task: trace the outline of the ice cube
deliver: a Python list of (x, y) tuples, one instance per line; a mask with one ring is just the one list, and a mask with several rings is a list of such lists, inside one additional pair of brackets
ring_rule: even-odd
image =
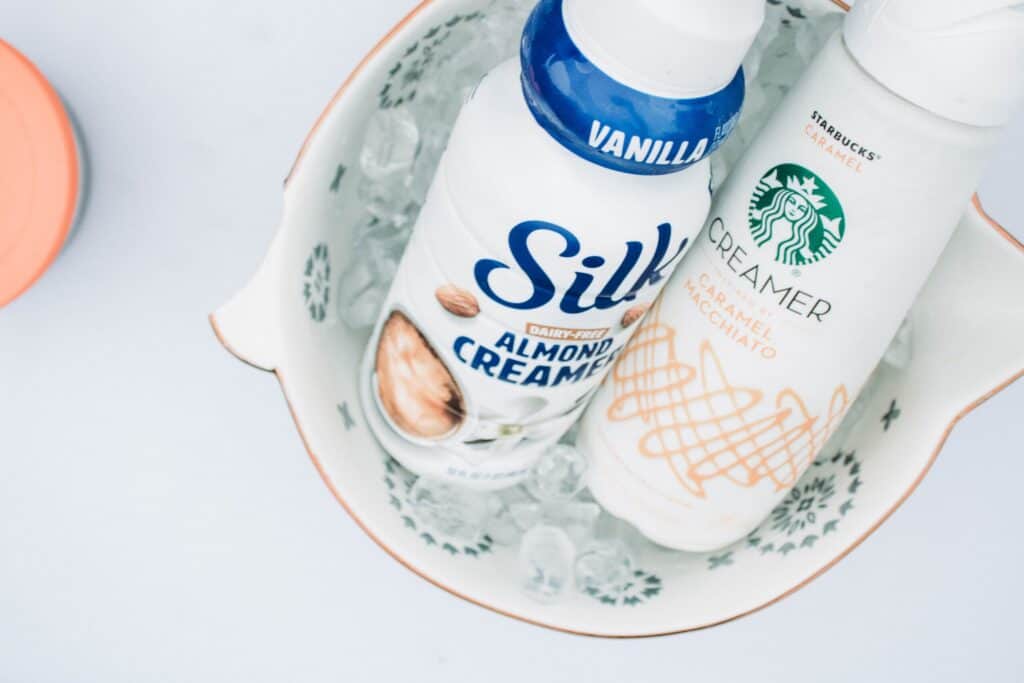
[(575, 444), (581, 429), (581, 421), (576, 420), (564, 435), (561, 440), (562, 443), (571, 444)]
[(568, 444), (556, 444), (546, 450), (531, 468), (526, 483), (527, 490), (538, 500), (543, 502), (564, 501), (571, 500), (584, 486), (587, 467), (587, 460), (576, 447)]
[(395, 275), (410, 232), (409, 228), (399, 228), (392, 224), (374, 218), (362, 229), (353, 249), (354, 256), (343, 271), (338, 286), (338, 312), (340, 319), (353, 329), (362, 329), (370, 327), (375, 323)]
[(835, 452), (842, 448), (847, 447), (847, 443), (852, 433), (864, 417), (868, 406), (877, 392), (880, 382), (880, 372), (877, 368), (869, 377), (861, 391), (853, 402), (839, 426), (822, 449), (823, 453)]
[(540, 524), (543, 519), (543, 505), (530, 500), (530, 501), (512, 503), (509, 510), (510, 516), (519, 529), (525, 532)]
[(459, 486), (422, 477), (416, 481), (408, 494), (408, 501), (414, 516), (420, 521), (423, 526), (439, 533), (463, 540), (470, 541), (475, 540), (480, 534), (489, 509), (487, 495)]
[[(519, 486), (492, 494), (488, 500), (488, 515), (484, 523), (483, 530), (489, 536), (499, 545), (513, 546), (519, 543), (524, 533), (534, 526), (539, 518), (539, 513), (535, 519), (531, 516), (519, 520), (513, 511), (513, 506), (525, 504), (537, 505), (529, 502), (531, 497), (523, 488)], [(532, 522), (527, 525), (522, 522)]]
[(759, 77), (764, 84), (779, 86), (788, 91), (807, 64), (791, 45), (784, 51), (767, 53), (761, 67)]
[(415, 201), (422, 204), (428, 192), (440, 161), (441, 151), (430, 148), (424, 148), (417, 160), (410, 179), (409, 196)]
[(573, 542), (563, 530), (553, 526), (541, 525), (533, 528), (524, 536), (520, 547), (519, 562), (522, 586), (528, 596), (540, 602), (549, 603), (557, 601), (564, 593), (566, 588), (573, 580), (573, 568), (576, 552)]
[(343, 300), (348, 299), (354, 299), (375, 285), (377, 280), (374, 268), (367, 260), (356, 258), (343, 270), (338, 287), (339, 298)]
[(536, 0), (495, 0), (486, 10), (482, 22), (484, 34), (495, 47), (497, 55), (501, 59), (514, 55), (517, 49), (527, 17), (536, 4)]
[(420, 140), (418, 127), (412, 114), (406, 107), (379, 110), (372, 115), (368, 123), (360, 156), (360, 167), (365, 177), (377, 181), (398, 176), (407, 175), (415, 160)]
[(730, 170), (730, 166), (729, 162), (724, 154), (718, 153), (711, 156), (711, 184), (712, 192), (718, 191), (725, 179), (728, 175)]
[(631, 542), (633, 535), (637, 533), (631, 525), (623, 520), (612, 515), (604, 510), (595, 524), (594, 534), (599, 540), (612, 541)]
[(371, 288), (351, 299), (340, 299), (338, 306), (338, 313), (341, 320), (352, 330), (362, 330), (372, 328), (379, 317), (386, 298), (387, 290), (380, 288)]
[(386, 292), (378, 286), (379, 279), (373, 265), (365, 259), (354, 259), (343, 271), (338, 286), (338, 317), (352, 329), (362, 329), (372, 326), (376, 320)]
[(388, 286), (394, 280), (398, 265), (411, 234), (411, 228), (393, 224), (379, 226), (367, 233), (357, 244), (355, 250), (358, 259), (367, 262), (374, 274), (374, 284), (380, 286)]
[(913, 354), (913, 327), (910, 319), (908, 317), (901, 325), (898, 331), (887, 350), (883, 358), (883, 363), (888, 366), (895, 369), (906, 369), (910, 364)]
[(413, 108), (420, 131), (420, 148), (408, 184), (409, 196), (421, 204), (427, 193), (448, 142), (453, 126), (459, 112), (472, 91), (472, 86), (455, 86), (455, 76), (450, 77), (445, 74), (425, 82), (419, 88), (420, 93), (413, 104)]
[(465, 46), (457, 57), (450, 65), (448, 74), (455, 96), (454, 100), (461, 105), (466, 101), (485, 75), (501, 62), (510, 54), (505, 41), (501, 41), (497, 44), (486, 35), (478, 35), (475, 39)]
[(420, 154), (425, 149), (436, 146), (439, 139), (445, 140), (450, 136), (452, 126), (464, 102), (461, 92), (454, 89), (448, 79), (439, 78), (425, 81), (420, 85), (416, 99), (410, 106), (415, 116), (420, 133)]
[(587, 593), (616, 594), (622, 591), (633, 578), (634, 560), (626, 544), (618, 540), (599, 540), (587, 544), (580, 553), (575, 562), (574, 573), (576, 586), (579, 591)]
[(575, 543), (581, 545), (593, 538), (595, 524), (601, 513), (601, 507), (595, 503), (583, 502), (554, 502), (543, 505), (542, 516), (545, 524), (556, 526), (566, 532)]
[(800, 22), (794, 40), (795, 51), (805, 64), (809, 64), (817, 55), (831, 36), (840, 26), (843, 14), (837, 13), (828, 13), (812, 20)]
[(659, 545), (645, 536), (632, 525), (602, 510), (593, 530), (593, 538), (600, 542), (619, 543), (623, 545), (635, 562), (670, 562), (686, 555), (686, 553)]
[(510, 505), (509, 513), (516, 526), (523, 531), (527, 531), (539, 525), (548, 525), (562, 529), (578, 544), (592, 539), (595, 524), (601, 512), (600, 506), (592, 502), (559, 502), (544, 503), (521, 502)]
[(407, 173), (379, 180), (366, 177), (362, 178), (357, 187), (357, 196), (369, 214), (381, 223), (401, 227), (411, 227), (419, 213), (420, 207), (410, 188), (411, 178)]

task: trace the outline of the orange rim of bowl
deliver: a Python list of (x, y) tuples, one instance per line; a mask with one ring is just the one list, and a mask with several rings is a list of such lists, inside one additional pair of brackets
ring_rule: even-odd
[[(811, 575), (777, 596), (754, 607), (724, 618), (696, 626), (660, 632), (621, 635), (597, 633), (573, 629), (537, 620), (499, 608), (465, 594), (420, 570), (382, 541), (353, 510), (335, 486), (321, 460), (313, 450), (288, 394), (287, 386), (282, 370), (269, 370), (277, 377), (293, 420), (307, 453), (329, 491), (361, 529), (380, 547), (399, 563), (428, 582), (461, 599), (499, 614), (526, 623), (559, 632), (583, 636), (613, 639), (634, 639), (670, 636), (702, 630), (725, 624), (762, 610), (790, 596), (822, 575), (851, 553), (892, 516), (915, 491), (930, 471), (956, 425), (965, 417), (987, 401), (1024, 376), (1024, 368), (961, 410), (946, 427), (928, 461), (908, 488), (880, 518), (846, 548)], [(317, 130), (333, 107), (359, 72), (381, 51), (384, 46), (434, 0), (424, 0), (389, 32), (360, 63), (334, 96), (306, 139), (288, 177), (292, 177)], [(982, 218), (1004, 239), (1024, 254), (1024, 245), (984, 211), (979, 198), (975, 194), (971, 202)], [(218, 327), (215, 315), (210, 315), (210, 322), (217, 339), (230, 353), (243, 362), (252, 365), (228, 343)], [(840, 0), (831, 1), (847, 12), (851, 7)]]
[(37, 67), (11, 45), (0, 39), (0, 146), (4, 150), (0, 158), (0, 299), (0, 308), (18, 297), (40, 278), (58, 256), (72, 230), (80, 191), (79, 182), (80, 172), (76, 138), (70, 118), (58, 94)]

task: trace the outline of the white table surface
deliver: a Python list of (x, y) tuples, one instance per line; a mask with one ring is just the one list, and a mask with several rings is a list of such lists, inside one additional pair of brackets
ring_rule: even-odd
[[(0, 682), (285, 681), (809, 681), (1021, 681), (1022, 535), (1018, 502), (1024, 482), (1024, 381), (1010, 388), (960, 424), (920, 490), (880, 531), (825, 576), (776, 606), (723, 627), (684, 636), (626, 642), (566, 636), (515, 622), (450, 597), (399, 566), (359, 531), (326, 490), (304, 452), (275, 380), (230, 358), (212, 336), (205, 316), (248, 280), (269, 243), (281, 206), (281, 183), (302, 139), (336, 87), (373, 43), (413, 5), (413, 0), (295, 0), (291, 2), (207, 0), (8, 0), (0, 4), (0, 35), (36, 60), (78, 112), (91, 153), (93, 192), (83, 227), (71, 248), (38, 285), (0, 314)], [(1018, 236), (1024, 236), (1019, 158), (1024, 152), (1023, 119), (1015, 127), (980, 193), (988, 208)]]

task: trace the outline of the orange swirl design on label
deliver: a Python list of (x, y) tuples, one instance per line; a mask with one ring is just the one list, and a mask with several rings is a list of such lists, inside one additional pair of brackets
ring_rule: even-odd
[(847, 388), (841, 384), (834, 390), (825, 420), (813, 415), (799, 393), (790, 387), (778, 392), (773, 405), (766, 404), (764, 391), (731, 385), (710, 341), (705, 340), (700, 347), (698, 368), (679, 361), (675, 346), (676, 330), (660, 320), (660, 302), (628, 345), (611, 375), (615, 397), (607, 412), (609, 420), (617, 422), (639, 419), (650, 428), (637, 441), (637, 451), (644, 457), (665, 459), (681, 486), (699, 498), (706, 497), (706, 482), (723, 477), (741, 487), (753, 487), (767, 478), (779, 491), (792, 487), (839, 424), (850, 404)]

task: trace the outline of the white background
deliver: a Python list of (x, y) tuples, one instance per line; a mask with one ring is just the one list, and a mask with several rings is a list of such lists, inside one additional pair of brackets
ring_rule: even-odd
[[(214, 341), (205, 316), (245, 283), (264, 253), (280, 211), (282, 181), (307, 131), (339, 83), (377, 39), (411, 7), (414, 0), (290, 0), (131, 2), (124, 0), (2, 0), (0, 34), (40, 64), (79, 115), (91, 153), (94, 188), (84, 225), (70, 249), (36, 287), (0, 315), (0, 682), (286, 681), (778, 681), (1021, 681), (1021, 488), (1024, 483), (1024, 382), (1012, 387), (958, 426), (930, 477), (891, 521), (835, 569), (782, 603), (730, 625), (684, 636), (623, 643), (566, 636), (512, 621), (452, 598), (401, 567), (363, 535), (332, 498), (306, 457), (274, 378), (235, 361)], [(1016, 125), (980, 193), (989, 210), (1019, 236), (1024, 236), (1019, 163), (1024, 147), (1023, 120)]]

